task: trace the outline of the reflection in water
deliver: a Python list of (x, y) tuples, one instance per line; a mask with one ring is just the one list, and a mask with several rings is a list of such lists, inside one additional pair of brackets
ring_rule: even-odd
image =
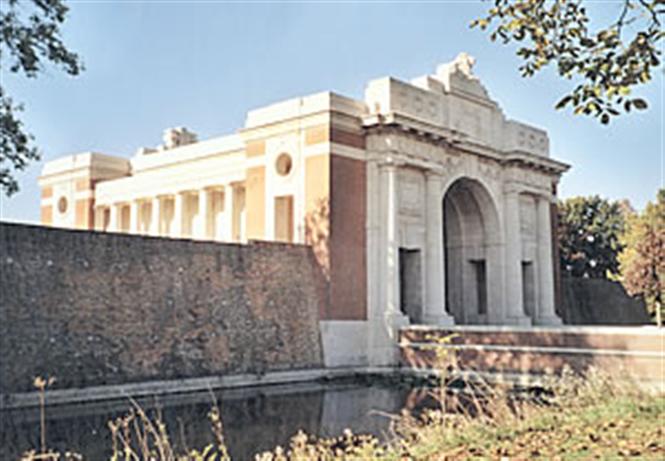
[[(390, 419), (386, 414), (399, 414), (402, 408), (418, 409), (427, 393), (421, 390), (396, 385), (335, 382), (323, 385), (314, 383), (260, 387), (159, 397), (139, 400), (139, 404), (149, 413), (159, 411), (168, 428), (173, 444), (179, 450), (187, 448), (201, 448), (214, 441), (207, 414), (216, 398), (221, 404), (225, 438), (232, 458), (239, 460), (252, 459), (255, 453), (286, 444), (299, 429), (324, 437), (340, 435), (344, 429), (349, 428), (356, 433), (369, 433), (385, 439), (388, 434)], [(86, 460), (106, 460), (110, 457), (111, 442), (107, 422), (126, 413), (130, 407), (129, 401), (111, 401), (98, 403), (47, 407), (47, 446), (57, 450), (73, 450), (83, 454)], [(0, 460), (16, 460), (26, 449), (39, 447), (39, 409), (8, 410), (0, 414)]]

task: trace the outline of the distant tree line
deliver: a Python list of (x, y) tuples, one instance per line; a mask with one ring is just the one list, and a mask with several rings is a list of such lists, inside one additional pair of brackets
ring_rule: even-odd
[(620, 281), (630, 295), (643, 297), (649, 312), (660, 326), (662, 322), (665, 283), (665, 189), (660, 189), (654, 202), (649, 202), (642, 212), (636, 212), (627, 201), (610, 201), (597, 196), (571, 198), (558, 202), (558, 239), (562, 274), (572, 277), (603, 278)]

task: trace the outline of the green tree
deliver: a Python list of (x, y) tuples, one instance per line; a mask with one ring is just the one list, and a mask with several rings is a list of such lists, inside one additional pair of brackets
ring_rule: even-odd
[(623, 248), (618, 258), (620, 266), (621, 275), (620, 279), (629, 294), (642, 296), (646, 301), (648, 310), (656, 319), (658, 326), (662, 324), (663, 305), (665, 288), (665, 189), (660, 189), (655, 202), (649, 202), (641, 214), (632, 216), (628, 221), (626, 232), (622, 237)]
[[(44, 62), (49, 62), (61, 68), (70, 75), (78, 75), (83, 69), (79, 56), (67, 49), (61, 38), (60, 27), (65, 20), (68, 9), (62, 0), (0, 0), (0, 72), (9, 72), (22, 75), (28, 78), (36, 78), (43, 69)], [(34, 137), (27, 132), (19, 116), (24, 106), (15, 103), (0, 83), (0, 189), (8, 196), (18, 190), (18, 184), (15, 178), (15, 173), (25, 168), (30, 162), (40, 158), (38, 149), (33, 143)]]
[(622, 248), (620, 240), (625, 224), (625, 219), (621, 202), (610, 202), (597, 196), (572, 198), (558, 202), (558, 238), (560, 250), (560, 263), (563, 274), (574, 277), (605, 278), (609, 276), (618, 274), (618, 263), (617, 256)]
[(591, 30), (590, 25), (591, 20), (585, 6), (585, 0), (493, 0), (493, 6), (486, 17), (472, 22), (472, 27), (489, 28), (491, 41), (499, 39), (505, 44), (519, 42), (517, 54), (525, 62), (519, 67), (523, 76), (530, 77), (552, 63), (561, 77), (575, 81), (576, 86), (557, 103), (557, 110), (571, 105), (575, 114), (594, 115), (604, 124), (608, 124), (612, 116), (635, 109), (642, 110), (647, 108), (647, 102), (642, 99), (630, 97), (632, 89), (651, 80), (653, 70), (661, 65), (659, 43), (664, 36), (661, 26), (661, 19), (664, 12), (665, 0), (620, 0), (616, 20), (607, 26)]

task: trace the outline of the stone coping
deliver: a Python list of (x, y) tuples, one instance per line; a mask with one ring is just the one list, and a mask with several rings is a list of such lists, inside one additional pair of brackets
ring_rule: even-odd
[(593, 348), (539, 346), (502, 345), (488, 344), (442, 344), (427, 342), (413, 342), (403, 341), (399, 343), (399, 347), (404, 348), (432, 350), (430, 349), (470, 350), (480, 352), (512, 352), (538, 354), (588, 355), (631, 357), (661, 359), (665, 358), (665, 352), (648, 350), (644, 351), (638, 350), (607, 349)]
[[(400, 331), (407, 331), (411, 330), (420, 331), (439, 331), (443, 330), (457, 332), (520, 333), (556, 333), (589, 334), (628, 335), (662, 336), (665, 339), (665, 328), (660, 328), (654, 325), (634, 326), (533, 326), (475, 325), (453, 325), (449, 326), (441, 325), (411, 325), (400, 328)], [(663, 346), (665, 348), (665, 342)]]
[[(198, 392), (224, 389), (236, 391), (264, 386), (269, 386), (279, 393), (291, 391), (292, 387), (286, 388), (287, 385), (300, 384), (320, 380), (346, 378), (361, 375), (394, 375), (398, 374), (420, 378), (436, 376), (440, 374), (437, 370), (415, 368), (402, 366), (386, 367), (361, 366), (357, 367), (322, 368), (303, 370), (272, 372), (261, 375), (250, 375), (214, 376), (176, 380), (165, 380), (72, 389), (58, 389), (47, 391), (46, 402), (47, 407), (72, 404), (101, 403), (117, 400), (142, 397), (186, 395)], [(494, 383), (508, 383), (513, 385), (534, 386), (544, 385), (545, 376), (541, 373), (526, 373), (458, 370), (453, 372), (452, 376), (464, 379), (480, 379)], [(21, 409), (33, 409), (39, 407), (39, 392), (34, 392), (0, 395), (0, 412)], [(665, 392), (665, 383), (661, 380), (654, 381), (644, 380), (638, 384), (661, 393)]]
[[(389, 367), (342, 367), (338, 368), (323, 368), (268, 372), (264, 374), (243, 374), (223, 376), (214, 376), (168, 380), (159, 380), (113, 385), (93, 386), (82, 388), (48, 390), (46, 394), (46, 401), (49, 406), (62, 404), (92, 402), (99, 401), (181, 393), (220, 389), (233, 389), (269, 385), (276, 385), (348, 377), (361, 374), (394, 374), (399, 372), (399, 368)], [(21, 408), (26, 408), (39, 406), (39, 392), (25, 392), (0, 395), (0, 411)]]

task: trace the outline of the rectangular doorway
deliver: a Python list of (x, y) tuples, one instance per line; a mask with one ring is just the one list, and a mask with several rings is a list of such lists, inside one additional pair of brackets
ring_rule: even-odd
[(421, 261), (421, 251), (418, 249), (413, 249), (399, 248), (400, 303), (400, 309), (409, 319), (413, 323), (422, 323), (422, 284)]
[(487, 315), (487, 277), (486, 260), (473, 260), (471, 262), (473, 269), (475, 280), (476, 291), (477, 311), (478, 315)]

